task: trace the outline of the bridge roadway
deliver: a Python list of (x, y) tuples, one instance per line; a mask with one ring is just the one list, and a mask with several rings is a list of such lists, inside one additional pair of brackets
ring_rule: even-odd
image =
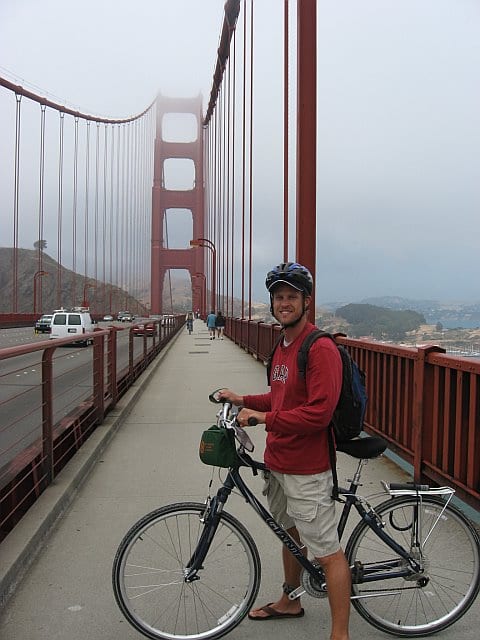
[[(240, 391), (255, 392), (266, 388), (264, 366), (226, 339), (210, 341), (204, 322), (196, 320), (192, 336), (184, 330), (127, 394), (68, 466), (0, 546), (0, 584), (16, 573), (24, 559), (38, 554), (4, 607), (0, 619), (0, 639), (6, 640), (138, 640), (142, 637), (126, 622), (115, 603), (111, 585), (111, 567), (116, 548), (127, 529), (144, 514), (161, 505), (184, 500), (204, 501), (213, 470), (201, 464), (198, 457), (198, 444), (202, 430), (214, 422), (215, 406), (208, 402), (208, 393), (218, 387), (229, 386)], [(300, 620), (268, 621), (261, 626), (246, 619), (228, 636), (235, 640), (257, 639), (260, 632), (265, 640), (295, 637), (328, 639), (329, 619), (327, 602), (305, 596), (302, 601), (307, 614)], [(282, 581), (279, 544), (258, 517), (235, 495), (226, 507), (248, 526), (259, 547), (263, 574), (258, 604), (270, 602), (276, 598)], [(387, 478), (395, 482), (405, 480), (407, 474), (386, 458), (368, 463), (365, 471), (363, 492), (366, 496), (380, 490), (380, 479)], [(479, 600), (458, 623), (436, 636), (444, 640), (477, 640), (480, 626)], [(352, 610), (351, 638), (373, 640), (388, 637), (368, 624)], [(341, 482), (352, 473), (353, 461), (340, 453), (339, 476)], [(250, 428), (257, 454), (261, 456), (264, 439), (263, 429)], [(250, 483), (259, 495), (262, 480), (250, 476)], [(215, 472), (214, 487), (219, 482)]]

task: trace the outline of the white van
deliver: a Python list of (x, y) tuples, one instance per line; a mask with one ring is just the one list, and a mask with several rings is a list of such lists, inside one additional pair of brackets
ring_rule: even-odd
[[(84, 308), (75, 308), (70, 311), (63, 309), (55, 311), (51, 323), (51, 328), (50, 339), (72, 337), (77, 334), (81, 336), (86, 333), (93, 331), (95, 325), (89, 312)], [(92, 339), (82, 340), (82, 345), (87, 346)]]

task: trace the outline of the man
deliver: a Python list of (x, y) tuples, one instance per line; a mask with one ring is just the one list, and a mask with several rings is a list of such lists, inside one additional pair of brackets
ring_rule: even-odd
[[(350, 570), (337, 536), (334, 502), (331, 497), (333, 485), (328, 444), (328, 429), (341, 391), (342, 365), (338, 351), (331, 338), (319, 338), (310, 348), (305, 379), (298, 372), (297, 353), (306, 335), (315, 328), (307, 319), (313, 285), (312, 277), (308, 269), (297, 263), (281, 263), (266, 275), (266, 286), (270, 294), (271, 312), (283, 328), (283, 338), (276, 349), (271, 364), (271, 392), (260, 395), (239, 395), (228, 389), (221, 390), (221, 397), (243, 408), (238, 415), (240, 426), (246, 427), (251, 416), (266, 427), (267, 436), (264, 460), (269, 470), (266, 475), (266, 495), (274, 518), (283, 525), (294, 539), (303, 543), (324, 569), (332, 620), (330, 640), (349, 640), (348, 629), (350, 606)], [(285, 581), (282, 595), (277, 601), (249, 612), (250, 620), (261, 621), (271, 619), (300, 617), (305, 614), (298, 597), (291, 600), (288, 596), (300, 585), (300, 566), (287, 549), (282, 548)]]
[(206, 320), (207, 328), (209, 329), (210, 339), (210, 340), (214, 340), (215, 338), (216, 324), (216, 316), (214, 311), (212, 310), (207, 316)]
[(226, 322), (226, 320), (221, 311), (218, 311), (217, 314), (216, 319), (216, 323), (217, 335), (218, 339), (223, 340), (224, 330)]

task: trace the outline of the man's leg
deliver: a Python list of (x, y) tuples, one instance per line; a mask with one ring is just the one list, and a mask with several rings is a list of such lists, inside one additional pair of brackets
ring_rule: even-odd
[(329, 603), (331, 612), (331, 633), (330, 640), (349, 640), (349, 634), (348, 630), (349, 626), (351, 584), (351, 572), (344, 554), (341, 549), (335, 553), (325, 557), (316, 559), (321, 565), (324, 571), (327, 585)]
[[(290, 586), (295, 588), (300, 585), (300, 575), (302, 567), (284, 545), (282, 545), (282, 557), (284, 572), (285, 583)], [(282, 593), (280, 599), (268, 606), (278, 613), (299, 614), (301, 610), (300, 597), (290, 601), (287, 594)], [(257, 608), (252, 610), (249, 614), (249, 619), (260, 618), (267, 618), (272, 616), (268, 612), (261, 608)], [(299, 543), (300, 541), (297, 529), (295, 527), (288, 530), (289, 535)], [(304, 549), (305, 556), (307, 550)]]

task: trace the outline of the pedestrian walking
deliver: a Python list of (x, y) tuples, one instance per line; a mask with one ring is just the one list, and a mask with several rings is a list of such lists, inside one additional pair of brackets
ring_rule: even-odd
[(209, 331), (210, 336), (210, 340), (214, 340), (215, 338), (216, 326), (216, 315), (214, 311), (212, 310), (207, 316), (206, 321), (207, 327)]
[(189, 334), (190, 336), (193, 331), (193, 322), (194, 318), (193, 316), (193, 312), (188, 312), (186, 318), (186, 323), (188, 332), (189, 330)]
[(223, 340), (224, 330), (226, 322), (226, 318), (225, 317), (220, 310), (219, 312), (218, 310), (216, 317), (216, 323), (217, 337), (221, 340)]

